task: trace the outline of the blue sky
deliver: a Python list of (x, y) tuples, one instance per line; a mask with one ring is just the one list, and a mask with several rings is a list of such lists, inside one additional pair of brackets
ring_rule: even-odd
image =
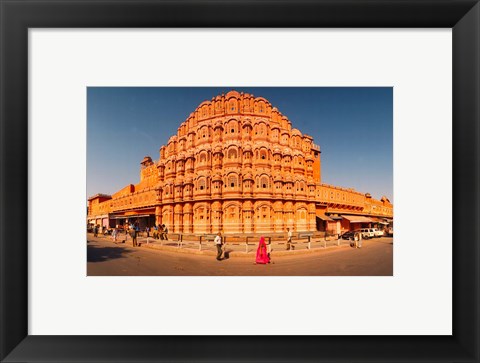
[(338, 88), (324, 87), (320, 88), (304, 87), (181, 87), (177, 88), (165, 87), (88, 87), (87, 92), (87, 197), (99, 193), (112, 194), (127, 185), (139, 183), (140, 162), (146, 154), (158, 161), (160, 147), (165, 144), (170, 136), (176, 133), (178, 127), (201, 102), (233, 89), (265, 98), (292, 122), (292, 127), (312, 136), (321, 149), (322, 173), (322, 182), (355, 189), (363, 193), (369, 192), (376, 200), (385, 194), (393, 203), (393, 89), (389, 87), (344, 87)]

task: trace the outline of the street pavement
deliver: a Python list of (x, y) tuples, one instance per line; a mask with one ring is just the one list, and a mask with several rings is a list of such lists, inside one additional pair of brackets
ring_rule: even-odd
[(89, 235), (87, 243), (87, 270), (88, 276), (393, 276), (393, 238), (384, 238), (365, 240), (361, 249), (350, 248), (348, 244), (320, 249), (275, 255), (275, 251), (272, 252), (272, 263), (265, 265), (258, 265), (254, 263), (256, 253), (237, 254), (221, 261), (217, 261), (213, 253), (198, 254), (156, 249), (137, 247), (122, 243), (115, 243), (110, 239), (101, 237), (95, 238)]

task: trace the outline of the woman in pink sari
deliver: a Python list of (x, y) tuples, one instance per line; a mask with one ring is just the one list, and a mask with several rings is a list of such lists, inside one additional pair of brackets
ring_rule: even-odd
[(255, 262), (259, 264), (265, 264), (270, 263), (270, 259), (267, 253), (267, 247), (265, 242), (265, 238), (262, 236), (260, 239), (256, 254), (256, 260)]

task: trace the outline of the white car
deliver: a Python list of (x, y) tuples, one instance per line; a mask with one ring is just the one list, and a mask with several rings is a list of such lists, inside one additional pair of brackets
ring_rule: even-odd
[(375, 236), (375, 234), (373, 228), (364, 228), (360, 229), (361, 232), (363, 237), (366, 238), (374, 238)]
[(383, 237), (384, 235), (384, 234), (383, 230), (379, 230), (375, 228), (373, 228), (374, 232), (374, 236), (377, 237)]

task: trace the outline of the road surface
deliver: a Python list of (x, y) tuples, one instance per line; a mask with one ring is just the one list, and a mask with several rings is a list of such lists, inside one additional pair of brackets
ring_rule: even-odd
[(267, 265), (255, 265), (253, 252), (247, 257), (233, 256), (225, 260), (217, 261), (214, 255), (203, 255), (182, 253), (138, 247), (134, 248), (120, 243), (114, 243), (110, 240), (89, 238), (87, 245), (87, 272), (89, 276), (229, 276), (393, 276), (393, 238), (384, 238), (364, 240), (362, 249), (352, 248), (348, 246), (334, 247), (318, 250), (313, 250), (309, 253), (293, 253), (287, 256), (276, 256), (272, 253), (272, 263)]

